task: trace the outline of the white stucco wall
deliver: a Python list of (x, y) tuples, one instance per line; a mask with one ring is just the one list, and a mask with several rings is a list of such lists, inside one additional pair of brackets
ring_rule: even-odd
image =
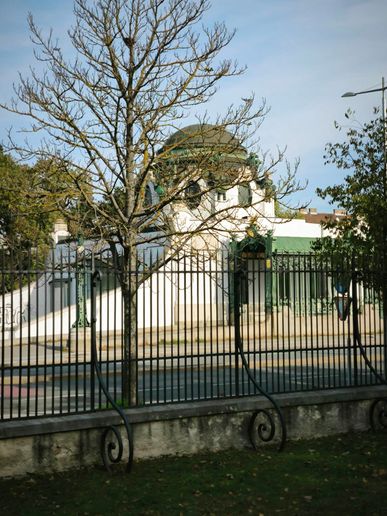
[(320, 224), (308, 223), (303, 219), (296, 219), (290, 220), (275, 218), (274, 219), (262, 220), (261, 223), (263, 227), (269, 231), (273, 231), (273, 236), (294, 237), (319, 238), (325, 235)]
[[(154, 327), (170, 327), (178, 322), (182, 325), (198, 321), (223, 321), (224, 311), (219, 312), (220, 299), (227, 303), (227, 277), (220, 278), (213, 274), (206, 274), (206, 271), (215, 271), (219, 265), (210, 260), (201, 261), (196, 270), (193, 269), (191, 259), (185, 261), (181, 260), (165, 267), (156, 272), (139, 287), (137, 295), (138, 313), (138, 329)], [(51, 286), (52, 275), (46, 275), (27, 287), (9, 294), (0, 300), (0, 313), (3, 314), (3, 302), (5, 316), (2, 325), (5, 340), (12, 340), (16, 342), (23, 339), (61, 336), (64, 341), (76, 321), (77, 315), (75, 296), (76, 283), (73, 277), (70, 283), (63, 283), (62, 288), (68, 291), (67, 296), (70, 304), (59, 303), (56, 297), (58, 293)], [(123, 304), (120, 286), (116, 283), (114, 288), (100, 294), (98, 286), (96, 299), (97, 331), (101, 332), (118, 331), (122, 330), (123, 312)], [(85, 302), (87, 318), (90, 322), (91, 310), (91, 302), (90, 298)], [(15, 313), (11, 318), (11, 307)], [(114, 285), (113, 279), (109, 284)]]

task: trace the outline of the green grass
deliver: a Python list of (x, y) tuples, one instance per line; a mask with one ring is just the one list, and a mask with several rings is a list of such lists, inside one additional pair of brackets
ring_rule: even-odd
[(251, 514), (258, 515), (284, 514), (289, 515), (387, 515), (387, 433), (363, 433), (301, 442), (289, 442), (282, 454), (269, 446), (258, 452), (248, 450), (143, 461), (135, 463), (131, 474), (127, 475), (120, 470), (111, 475), (100, 469), (86, 469), (59, 474), (0, 481), (0, 513), (5, 516), (58, 514), (79, 515), (161, 514), (170, 515), (218, 514), (227, 515)]

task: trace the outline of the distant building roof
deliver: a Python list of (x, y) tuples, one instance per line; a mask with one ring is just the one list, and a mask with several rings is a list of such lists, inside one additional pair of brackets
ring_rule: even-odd
[(348, 217), (347, 211), (340, 209), (334, 209), (333, 212), (319, 212), (314, 208), (310, 208), (308, 209), (304, 209), (300, 210), (300, 213), (307, 223), (320, 224), (329, 220), (337, 220), (342, 219)]

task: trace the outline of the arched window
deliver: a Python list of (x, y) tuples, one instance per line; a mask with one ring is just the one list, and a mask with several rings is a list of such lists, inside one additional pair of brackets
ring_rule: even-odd
[(226, 190), (220, 189), (219, 188), (216, 192), (216, 199), (218, 202), (222, 202), (227, 200), (227, 197)]
[(243, 183), (238, 186), (238, 201), (239, 205), (244, 207), (251, 206), (252, 202), (252, 192), (250, 184), (246, 182), (247, 183)]
[(144, 207), (150, 207), (153, 203), (152, 195), (152, 191), (149, 185), (147, 185), (145, 191)]
[(200, 205), (201, 199), (201, 189), (199, 185), (196, 181), (191, 181), (188, 185), (185, 190), (184, 197), (188, 207), (191, 209), (195, 209), (196, 208)]

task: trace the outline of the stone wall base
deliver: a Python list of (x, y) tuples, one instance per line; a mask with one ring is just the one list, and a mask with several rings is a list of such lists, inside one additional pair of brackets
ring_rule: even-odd
[[(261, 396), (247, 398), (169, 405), (128, 410), (128, 417), (133, 426), (134, 438), (135, 460), (171, 455), (194, 454), (198, 452), (217, 451), (231, 448), (242, 449), (251, 446), (248, 436), (248, 428), (251, 416), (256, 409), (270, 409), (270, 403)], [(31, 473), (45, 473), (101, 464), (100, 447), (101, 436), (104, 426), (121, 423), (119, 418), (112, 410), (97, 413), (21, 421), (0, 422), (0, 477), (22, 476)], [(387, 396), (387, 387), (379, 387), (278, 395), (275, 399), (282, 408), (287, 427), (289, 440), (308, 439), (342, 433), (365, 431), (370, 428), (369, 411), (374, 399)], [(123, 438), (125, 432), (121, 426)], [(256, 443), (264, 445), (257, 439)]]

